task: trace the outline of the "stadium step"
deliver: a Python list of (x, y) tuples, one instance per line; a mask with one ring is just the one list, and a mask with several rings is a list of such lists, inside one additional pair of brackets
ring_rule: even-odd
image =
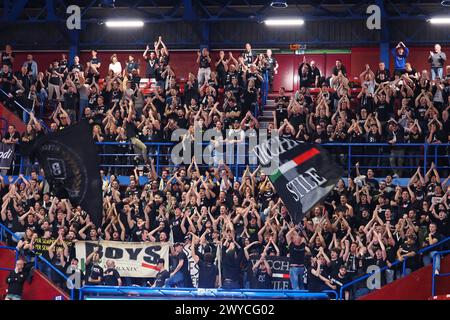
[[(432, 297), (430, 298), (432, 290), (432, 265), (428, 265), (417, 270), (402, 278), (396, 280), (391, 283), (386, 285), (359, 298), (358, 300), (420, 300), (435, 299)], [(445, 277), (435, 278), (436, 288), (436, 296), (440, 296), (439, 300), (450, 291), (450, 277)], [(450, 272), (450, 254), (441, 259), (441, 264), (440, 271), (442, 275)]]
[[(39, 270), (34, 270), (31, 284), (25, 281), (22, 300), (71, 300), (68, 294), (58, 287), (43, 274)], [(13, 269), (15, 262), (15, 255), (13, 251), (0, 248), (0, 300), (3, 300), (7, 293), (6, 277), (8, 277), (10, 270), (3, 270), (6, 269)], [(0, 243), (0, 247), (7, 245), (1, 242)]]
[(21, 132), (25, 132), (26, 126), (16, 113), (13, 112), (7, 108), (1, 103), (0, 104), (0, 117), (4, 118), (7, 122), (8, 124), (12, 124), (15, 125), (17, 131)]

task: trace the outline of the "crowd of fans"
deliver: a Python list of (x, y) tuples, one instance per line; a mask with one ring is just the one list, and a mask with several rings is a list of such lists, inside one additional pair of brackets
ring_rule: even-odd
[[(102, 269), (97, 251), (87, 257), (86, 284), (128, 284), (184, 287), (191, 285), (186, 252), (190, 250), (199, 267), (199, 287), (270, 288), (272, 270), (267, 260), (269, 256), (289, 256), (291, 288), (312, 291), (335, 290), (376, 267), (389, 267), (380, 275), (382, 285), (402, 276), (401, 265), (391, 266), (397, 260), (406, 260), (406, 274), (430, 262), (433, 253), (417, 254), (418, 250), (450, 236), (449, 218), (450, 192), (449, 157), (439, 157), (424, 169), (419, 148), (397, 147), (398, 143), (425, 143), (439, 145), (449, 142), (450, 66), (444, 71), (446, 58), (438, 44), (429, 55), (431, 70), (416, 71), (408, 62), (409, 49), (401, 42), (394, 48), (395, 70), (391, 73), (382, 62), (375, 71), (367, 65), (360, 75), (361, 92), (353, 96), (350, 86), (354, 86), (341, 61), (337, 61), (330, 77), (326, 78), (313, 61), (303, 61), (299, 68), (300, 88), (291, 97), (281, 88), (275, 99), (276, 109), (268, 129), (278, 130), (281, 136), (317, 143), (365, 142), (355, 153), (363, 156), (354, 158), (355, 171), (351, 171), (347, 180), (340, 180), (331, 194), (306, 215), (301, 224), (295, 225), (277, 193), (260, 167), (247, 167), (239, 176), (224, 162), (208, 167), (198, 165), (193, 157), (189, 166), (169, 166), (156, 169), (152, 149), (143, 143), (169, 141), (176, 128), (190, 129), (186, 139), (196, 130), (215, 129), (226, 137), (225, 128), (240, 131), (256, 130), (260, 125), (255, 111), (259, 108), (265, 71), (272, 86), (279, 65), (270, 50), (258, 55), (248, 43), (239, 57), (221, 51), (217, 60), (213, 62), (207, 49), (198, 52), (198, 71), (190, 73), (182, 89), (170, 64), (170, 53), (161, 38), (144, 51), (145, 69), (131, 55), (123, 65), (112, 55), (107, 74), (100, 74), (101, 62), (94, 49), (90, 61), (81, 62), (77, 56), (70, 63), (64, 54), (42, 73), (30, 54), (18, 73), (12, 71), (17, 64), (10, 45), (1, 54), (0, 88), (8, 94), (1, 100), (11, 107), (14, 98), (30, 111), (22, 113), (28, 129), (21, 134), (11, 125), (2, 139), (2, 143), (13, 144), (32, 141), (47, 131), (37, 113), (50, 105), (53, 110), (49, 126), (50, 131), (60, 130), (82, 119), (87, 119), (92, 126), (92, 135), (96, 142), (119, 142), (119, 145), (99, 147), (99, 152), (139, 154), (135, 157), (104, 157), (102, 170), (104, 215), (102, 225), (97, 228), (83, 209), (53, 195), (49, 184), (32, 160), (27, 173), (15, 179), (4, 172), (0, 179), (1, 222), (22, 239), (16, 244), (28, 263), (33, 260), (33, 248), (36, 238), (52, 239), (52, 244), (44, 256), (62, 272), (70, 274), (79, 268), (73, 243), (77, 241), (102, 239), (116, 241), (149, 242), (171, 242), (170, 269), (164, 270), (164, 261), (159, 261), (160, 271), (156, 279), (121, 279), (111, 260)], [(356, 297), (371, 290), (364, 281), (345, 290), (345, 298)], [(155, 91), (146, 96), (140, 88), (141, 77), (156, 79)], [(346, 163), (348, 155), (346, 147), (338, 147), (332, 152), (340, 163)], [(144, 184), (140, 183), (138, 167), (143, 164), (149, 180)], [(448, 155), (448, 147), (430, 148), (438, 156)], [(127, 186), (120, 185), (117, 175), (129, 175), (130, 182)], [(400, 186), (394, 178), (410, 176), (407, 186)], [(42, 269), (57, 282), (58, 277), (43, 264)], [(370, 147), (371, 143), (390, 143), (389, 147)], [(310, 94), (313, 87), (318, 87), (318, 94)], [(249, 261), (257, 256), (255, 265)]]

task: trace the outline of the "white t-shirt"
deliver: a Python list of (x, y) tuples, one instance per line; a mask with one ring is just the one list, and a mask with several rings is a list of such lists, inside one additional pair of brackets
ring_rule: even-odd
[(112, 70), (113, 71), (115, 75), (117, 75), (121, 74), (122, 70), (121, 63), (119, 62), (115, 62), (117, 63), (110, 63), (109, 66), (109, 70)]

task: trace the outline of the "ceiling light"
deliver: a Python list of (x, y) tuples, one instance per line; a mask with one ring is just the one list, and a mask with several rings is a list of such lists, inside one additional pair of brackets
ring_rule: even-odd
[(274, 8), (287, 8), (288, 6), (288, 4), (284, 1), (275, 1), (271, 2), (270, 6)]
[(304, 24), (304, 20), (300, 19), (268, 19), (264, 21), (265, 24), (269, 26), (295, 26), (302, 25)]
[(142, 27), (144, 26), (144, 22), (139, 20), (110, 20), (105, 22), (106, 26), (112, 28), (125, 28)]
[(437, 17), (429, 19), (429, 22), (433, 24), (450, 24), (450, 17)]

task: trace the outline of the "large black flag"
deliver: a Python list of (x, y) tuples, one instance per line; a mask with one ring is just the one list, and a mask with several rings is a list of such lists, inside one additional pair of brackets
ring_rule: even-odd
[(46, 179), (50, 184), (55, 195), (59, 198), (68, 198), (75, 205), (80, 205), (90, 216), (93, 223), (98, 227), (102, 224), (102, 187), (97, 149), (92, 136), (92, 129), (86, 121), (82, 121), (77, 124), (58, 131), (41, 137), (36, 140), (28, 152), (34, 154), (40, 165), (44, 170)]
[(334, 187), (336, 183), (343, 173), (343, 169), (335, 163), (326, 150), (321, 146), (302, 142), (290, 139), (275, 137), (257, 146), (255, 150), (263, 169), (266, 173), (285, 204), (295, 223), (299, 223), (307, 211), (311, 209), (314, 205), (325, 197)]

